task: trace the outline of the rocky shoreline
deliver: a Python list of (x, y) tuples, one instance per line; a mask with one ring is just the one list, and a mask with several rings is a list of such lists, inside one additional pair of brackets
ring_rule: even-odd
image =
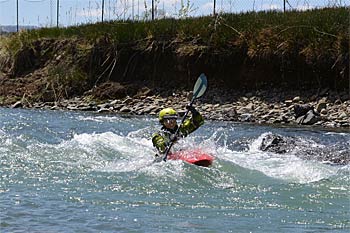
[[(242, 122), (249, 122), (259, 124), (288, 125), (309, 125), (327, 128), (339, 128), (350, 131), (350, 106), (349, 93), (333, 93), (327, 89), (320, 91), (316, 94), (305, 97), (305, 93), (286, 93), (280, 90), (259, 91), (251, 92), (231, 92), (220, 89), (214, 88), (208, 92), (200, 99), (195, 101), (195, 106), (203, 115), (207, 119), (212, 120)], [(128, 115), (147, 115), (156, 116), (160, 110), (166, 107), (172, 107), (178, 111), (181, 115), (185, 110), (185, 106), (190, 98), (191, 92), (182, 90), (164, 93), (165, 92), (151, 90), (146, 88), (142, 93), (132, 97), (128, 96), (124, 98), (97, 102), (88, 96), (74, 98), (57, 102), (45, 102), (32, 104), (24, 98), (11, 106), (13, 108), (28, 108), (58, 110), (89, 111), (101, 113), (130, 114)]]

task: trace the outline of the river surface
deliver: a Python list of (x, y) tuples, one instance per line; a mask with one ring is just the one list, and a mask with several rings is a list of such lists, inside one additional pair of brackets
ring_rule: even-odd
[(0, 108), (0, 232), (225, 232), (350, 232), (350, 165), (333, 165), (316, 161), (304, 160), (292, 154), (276, 154), (261, 151), (257, 148), (264, 134), (271, 133), (299, 138), (318, 148), (323, 147), (350, 148), (350, 132), (332, 132), (307, 128), (279, 128), (228, 122), (207, 121), (202, 127), (178, 143), (177, 148), (199, 148), (216, 157), (212, 167), (206, 168), (188, 164), (181, 161), (172, 161), (153, 163), (154, 150), (150, 138), (152, 133), (159, 128), (157, 119), (149, 117), (136, 117), (76, 112), (12, 109)]

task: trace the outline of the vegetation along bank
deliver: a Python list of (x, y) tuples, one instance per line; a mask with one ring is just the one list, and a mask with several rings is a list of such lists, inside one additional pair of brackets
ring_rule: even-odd
[(188, 94), (200, 73), (205, 73), (209, 81), (208, 93), (197, 104), (208, 119), (228, 120), (280, 124), (314, 124), (327, 127), (342, 127), (346, 129), (350, 127), (349, 72), (349, 9), (344, 7), (312, 10), (300, 12), (255, 12), (240, 14), (229, 14), (183, 19), (165, 19), (141, 22), (117, 21), (65, 28), (47, 28), (21, 32), (0, 38), (0, 102), (1, 106), (90, 110), (106, 112), (141, 114), (157, 114), (157, 110), (170, 105), (182, 110)]

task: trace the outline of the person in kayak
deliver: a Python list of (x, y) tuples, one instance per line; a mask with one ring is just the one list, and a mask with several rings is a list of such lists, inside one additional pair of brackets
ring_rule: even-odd
[[(172, 108), (165, 108), (159, 112), (159, 121), (162, 126), (161, 130), (158, 132), (153, 134), (152, 137), (153, 146), (157, 148), (159, 154), (156, 154), (157, 157), (160, 154), (164, 154), (171, 141), (175, 142), (180, 138), (185, 137), (200, 127), (204, 122), (204, 118), (193, 106), (189, 105), (186, 108), (190, 111), (192, 116), (186, 119), (182, 125), (178, 126), (177, 123), (178, 113)], [(179, 126), (180, 128), (177, 136), (175, 134)]]

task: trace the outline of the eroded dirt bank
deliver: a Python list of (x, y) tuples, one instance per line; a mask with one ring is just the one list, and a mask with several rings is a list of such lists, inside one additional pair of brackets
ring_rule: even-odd
[[(0, 104), (4, 106), (21, 107), (66, 108), (76, 110), (84, 110), (122, 112), (137, 114), (156, 114), (160, 108), (174, 105), (180, 108), (200, 73), (205, 73), (209, 81), (208, 93), (201, 100), (202, 104), (200, 108), (209, 119), (248, 121), (261, 123), (306, 124), (316, 124), (328, 127), (349, 127), (350, 106), (349, 99), (349, 53), (344, 53), (340, 56), (327, 56), (328, 52), (324, 54), (301, 47), (290, 48), (283, 42), (279, 51), (263, 48), (253, 50), (252, 45), (244, 41), (236, 41), (223, 47), (216, 47), (203, 42), (200, 38), (194, 38), (163, 40), (152, 38), (126, 43), (114, 43), (107, 35), (93, 42), (82, 39), (40, 39), (28, 44), (23, 44), (15, 54), (1, 54), (0, 93)], [(311, 105), (315, 110), (317, 120), (312, 120), (307, 123), (302, 120), (297, 120), (296, 105)], [(337, 38), (333, 49), (344, 47), (344, 38)], [(269, 35), (265, 36), (260, 43), (267, 39)]]

